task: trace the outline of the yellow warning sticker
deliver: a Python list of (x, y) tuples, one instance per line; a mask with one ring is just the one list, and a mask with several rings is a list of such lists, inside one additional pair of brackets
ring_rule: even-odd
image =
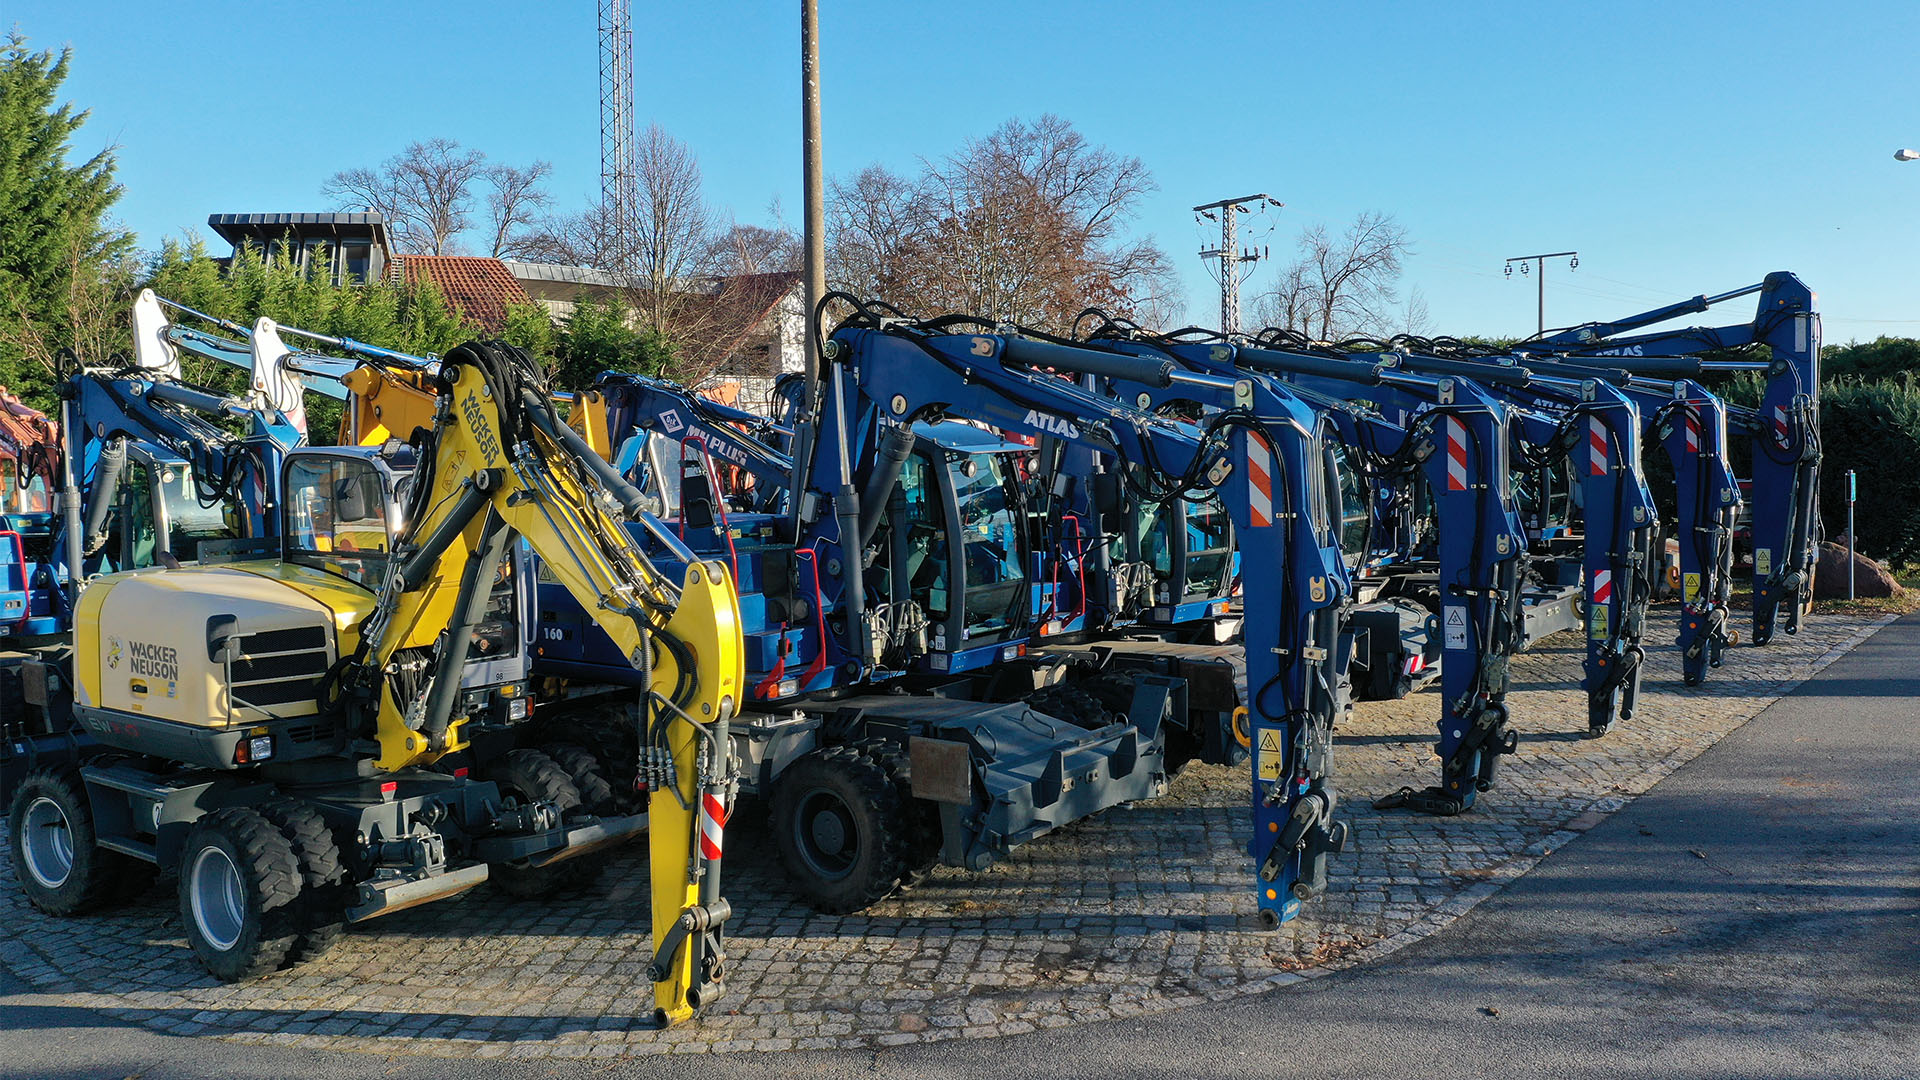
[(1596, 604), (1591, 607), (1589, 622), (1589, 635), (1591, 639), (1599, 640), (1607, 637), (1608, 619), (1608, 608), (1604, 605)]
[(1690, 602), (1698, 598), (1701, 582), (1701, 575), (1696, 572), (1684, 574), (1683, 587), (1683, 600)]
[(1770, 575), (1772, 571), (1772, 550), (1765, 548), (1757, 548), (1754, 553), (1755, 573), (1763, 577)]
[(1284, 757), (1282, 735), (1278, 729), (1266, 728), (1260, 730), (1258, 742), (1258, 775), (1260, 779), (1270, 781), (1281, 779)]

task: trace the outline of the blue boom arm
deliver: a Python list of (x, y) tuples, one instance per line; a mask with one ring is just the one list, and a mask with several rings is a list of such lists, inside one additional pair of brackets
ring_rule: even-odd
[[(1732, 411), (1752, 439), (1754, 634), (1756, 645), (1771, 640), (1783, 605), (1787, 633), (1796, 633), (1809, 593), (1815, 552), (1818, 472), (1820, 454), (1818, 405), (1820, 325), (1815, 294), (1791, 273), (1775, 272), (1759, 284), (1712, 297), (1703, 297), (1614, 322), (1588, 324), (1514, 347), (1523, 355), (1600, 362), (1652, 377), (1696, 378), (1709, 371), (1758, 370), (1767, 376), (1759, 409)], [(1720, 301), (1759, 293), (1755, 318), (1747, 324), (1624, 335), (1620, 333), (1700, 311)], [(1753, 345), (1768, 345), (1773, 357), (1767, 364), (1700, 360), (1701, 353)]]
[(1666, 381), (1632, 377), (1630, 373), (1529, 358), (1526, 363), (1530, 371), (1609, 380), (1642, 408), (1645, 433), (1659, 443), (1673, 468), (1676, 490), (1674, 533), (1678, 546), (1681, 604), (1678, 644), (1682, 652), (1683, 681), (1688, 685), (1700, 685), (1707, 670), (1722, 665), (1725, 650), (1731, 646), (1730, 601), (1733, 572), (1732, 534), (1742, 502), (1728, 452), (1728, 407), (1724, 401), (1694, 380)]
[(1635, 708), (1644, 653), (1640, 644), (1652, 591), (1654, 504), (1642, 470), (1642, 423), (1638, 403), (1622, 389), (1600, 379), (1575, 380), (1482, 361), (1461, 361), (1395, 352), (1383, 358), (1401, 366), (1422, 371), (1481, 372), (1507, 400), (1522, 403), (1517, 430), (1527, 446), (1529, 471), (1542, 472), (1564, 456), (1581, 486), (1583, 578), (1587, 607), (1584, 687), (1589, 695), (1589, 736), (1605, 735), (1618, 720), (1630, 720)]
[(1405, 790), (1378, 803), (1443, 814), (1461, 813), (1496, 782), (1499, 758), (1517, 748), (1505, 701), (1510, 681), (1510, 657), (1516, 649), (1521, 625), (1520, 597), (1526, 546), (1509, 474), (1510, 408), (1485, 386), (1470, 379), (1406, 374), (1343, 358), (1271, 348), (1232, 347), (1232, 362), (1239, 368), (1280, 374), (1290, 382), (1330, 395), (1368, 400), (1388, 416), (1405, 416), (1409, 431), (1432, 445), (1422, 464), (1440, 522), (1436, 555), (1441, 566), (1442, 714), (1439, 726), (1440, 786), (1421, 791)]

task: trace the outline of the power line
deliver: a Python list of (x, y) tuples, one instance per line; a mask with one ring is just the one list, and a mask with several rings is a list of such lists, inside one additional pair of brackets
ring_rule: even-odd
[(1538, 333), (1544, 334), (1545, 325), (1544, 306), (1544, 260), (1551, 258), (1569, 257), (1569, 270), (1578, 267), (1578, 253), (1574, 251), (1557, 252), (1506, 258), (1505, 275), (1511, 277), (1514, 263), (1520, 263), (1522, 275), (1528, 274), (1528, 262), (1533, 263), (1539, 291), (1538, 296)]
[(1284, 205), (1262, 193), (1192, 207), (1195, 214), (1220, 223), (1222, 232), (1219, 248), (1200, 250), (1201, 259), (1217, 259), (1219, 270), (1218, 279), (1221, 289), (1221, 332), (1227, 334), (1237, 333), (1240, 313), (1240, 284), (1249, 273), (1252, 265), (1270, 253), (1266, 248), (1242, 248), (1237, 239), (1238, 217), (1255, 209), (1264, 210), (1267, 206), (1278, 207)]

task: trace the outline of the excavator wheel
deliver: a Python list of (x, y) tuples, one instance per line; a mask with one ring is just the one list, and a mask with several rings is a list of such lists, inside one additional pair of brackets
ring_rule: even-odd
[[(487, 775), (503, 792), (523, 802), (544, 801), (553, 804), (564, 818), (583, 809), (581, 795), (563, 768), (541, 751), (523, 749), (511, 751), (488, 766)], [(533, 867), (499, 863), (489, 864), (489, 881), (505, 894), (518, 899), (542, 899), (563, 891), (589, 886), (604, 871), (606, 856), (602, 851), (546, 866)]]
[(847, 914), (863, 909), (893, 893), (909, 870), (911, 844), (908, 830), (902, 827), (904, 806), (901, 791), (882, 763), (856, 746), (842, 745), (815, 751), (796, 760), (777, 780), (772, 802), (774, 838), (783, 863), (800, 897), (817, 910), (831, 914)]
[(901, 880), (901, 888), (910, 887), (924, 878), (939, 861), (942, 848), (942, 830), (936, 803), (912, 797), (912, 775), (910, 758), (905, 747), (887, 739), (867, 739), (854, 744), (856, 748), (879, 763), (887, 772), (901, 796), (906, 844), (905, 868)]
[(299, 861), (290, 842), (263, 814), (246, 807), (227, 807), (201, 817), (189, 831), (179, 869), (180, 909), (188, 943), (211, 975), (224, 982), (242, 981), (274, 970), (287, 963), (299, 935), (300, 900), (303, 881)]
[(286, 960), (290, 965), (324, 955), (347, 931), (345, 913), (350, 893), (337, 840), (316, 808), (293, 800), (280, 800), (261, 806), (260, 811), (288, 841), (299, 864), (303, 886), (296, 910), (297, 936)]
[(583, 808), (596, 815), (613, 814), (616, 793), (603, 773), (599, 757), (585, 747), (566, 743), (544, 744), (540, 749), (558, 765), (572, 782), (581, 798)]
[(588, 750), (597, 761), (599, 775), (611, 789), (612, 802), (595, 813), (629, 814), (645, 811), (645, 795), (635, 790), (639, 740), (635, 717), (627, 706), (603, 705), (582, 711), (571, 712), (562, 719), (544, 727), (540, 741), (544, 747), (550, 744), (569, 744)]
[(96, 845), (92, 811), (79, 771), (73, 767), (39, 768), (28, 774), (17, 789), (8, 816), (14, 870), (31, 904), (52, 915), (67, 916), (96, 910), (142, 891), (153, 879), (156, 869), (143, 861)]

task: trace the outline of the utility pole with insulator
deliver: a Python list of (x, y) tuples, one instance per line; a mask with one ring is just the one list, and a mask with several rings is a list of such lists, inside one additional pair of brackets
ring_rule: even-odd
[(599, 0), (602, 205), (612, 232), (615, 265), (606, 269), (628, 270), (626, 254), (631, 240), (632, 213), (635, 195), (633, 64), (630, 0)]
[[(1538, 323), (1536, 336), (1544, 335), (1545, 320), (1544, 313), (1544, 260), (1551, 258), (1569, 257), (1568, 270), (1578, 269), (1578, 253), (1572, 250), (1562, 252), (1540, 254), (1507, 258), (1505, 268), (1505, 277), (1512, 278), (1514, 263), (1519, 263), (1522, 275), (1532, 272), (1536, 279), (1538, 287)], [(1531, 271), (1528, 263), (1532, 264)]]
[(1237, 245), (1237, 219), (1239, 215), (1264, 206), (1279, 208), (1282, 204), (1261, 193), (1193, 207), (1195, 213), (1212, 220), (1217, 217), (1222, 229), (1221, 245), (1214, 249), (1202, 249), (1199, 254), (1203, 259), (1214, 258), (1219, 260), (1221, 296), (1220, 320), (1222, 334), (1232, 334), (1238, 332), (1240, 313), (1239, 286), (1253, 264), (1267, 255), (1266, 249), (1240, 250)]

